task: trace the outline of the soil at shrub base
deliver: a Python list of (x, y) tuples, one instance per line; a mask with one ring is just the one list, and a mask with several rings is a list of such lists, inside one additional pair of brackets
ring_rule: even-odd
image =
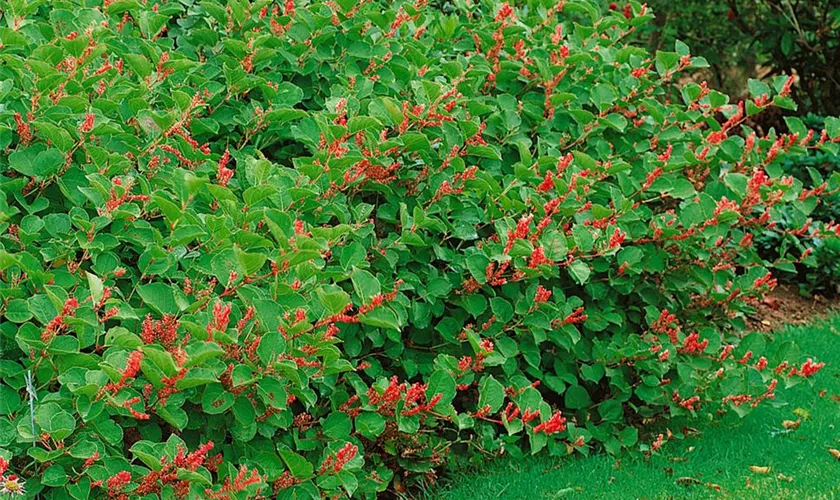
[(819, 295), (811, 297), (805, 297), (800, 294), (795, 286), (781, 284), (758, 305), (756, 313), (748, 318), (748, 326), (747, 330), (767, 332), (777, 330), (786, 325), (800, 325), (810, 323), (827, 316), (831, 311), (840, 310), (840, 296), (829, 299)]

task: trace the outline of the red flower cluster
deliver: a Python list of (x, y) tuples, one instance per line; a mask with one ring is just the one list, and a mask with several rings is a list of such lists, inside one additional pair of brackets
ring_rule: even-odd
[(504, 23), (502, 25), (508, 25), (515, 21), (516, 17), (513, 8), (505, 1), (501, 6), (496, 16), (495, 17), (495, 21)]
[(148, 414), (138, 411), (133, 408), (133, 405), (140, 402), (141, 400), (140, 396), (136, 396), (127, 400), (122, 403), (122, 407), (129, 411), (132, 417), (138, 420), (147, 420), (151, 417)]
[(217, 166), (217, 184), (221, 186), (227, 186), (234, 174), (234, 170), (227, 167), (228, 164), (231, 158), (231, 156), (227, 148), (224, 153), (220, 159)]
[(585, 322), (589, 318), (584, 312), (584, 307), (580, 306), (574, 311), (570, 314), (565, 317), (561, 324), (562, 325), (576, 324)]
[(681, 398), (678, 392), (674, 391), (672, 398), (672, 400), (678, 404), (679, 406), (692, 411), (696, 409), (696, 405), (699, 403), (699, 396), (693, 396), (685, 399)]
[(539, 266), (545, 264), (552, 265), (554, 261), (552, 261), (545, 256), (543, 246), (537, 246), (531, 253), (527, 267), (531, 269), (535, 269)]
[(23, 121), (22, 116), (19, 112), (14, 112), (14, 119), (16, 124), (17, 130), (20, 140), (23, 145), (28, 145), (32, 141), (33, 137), (31, 130), (30, 124)]
[(661, 447), (663, 443), (664, 436), (663, 434), (659, 434), (654, 442), (652, 443), (651, 448), (652, 451), (656, 451)]
[(537, 190), (544, 193), (549, 191), (554, 188), (554, 184), (553, 175), (551, 170), (546, 172), (546, 173), (542, 182), (537, 186)]
[(358, 446), (347, 443), (334, 454), (328, 455), (321, 465), (319, 471), (319, 475), (331, 473), (337, 473), (341, 471), (347, 463), (355, 457), (358, 451)]
[(741, 364), (745, 364), (748, 363), (751, 358), (753, 354), (752, 351), (747, 351), (742, 358), (736, 361)]
[[(133, 186), (133, 179), (129, 178), (127, 182), (123, 186), (123, 181), (118, 177), (112, 179), (112, 184), (109, 195), (109, 200), (106, 201), (104, 213), (108, 213), (113, 211), (125, 203), (133, 201), (149, 201), (149, 195), (132, 195), (130, 192)], [(122, 194), (117, 194), (118, 188), (121, 188)]]
[(108, 496), (111, 498), (128, 498), (121, 493), (123, 489), (131, 480), (131, 473), (127, 471), (121, 471), (107, 479), (106, 484)]
[(141, 338), (144, 344), (151, 344), (157, 341), (162, 345), (168, 349), (172, 347), (178, 338), (177, 331), (180, 324), (175, 315), (168, 314), (164, 314), (162, 320), (153, 320), (151, 314), (147, 314), (141, 326)]
[(127, 360), (125, 369), (121, 373), (121, 379), (116, 383), (108, 382), (99, 393), (109, 392), (114, 394), (126, 386), (129, 381), (135, 377), (139, 373), (142, 360), (144, 356), (143, 351), (139, 350), (134, 350), (129, 356)]
[(695, 353), (699, 354), (703, 352), (709, 343), (708, 339), (703, 340), (702, 342), (698, 342), (699, 338), (699, 334), (697, 332), (693, 332), (685, 338), (682, 346), (678, 352), (685, 354), (691, 354)]
[(618, 228), (615, 228), (614, 231), (609, 240), (608, 249), (613, 249), (621, 245), (624, 241), (626, 237), (626, 233), (622, 231)]
[[(92, 455), (84, 461), (83, 468), (86, 468), (85, 469), (94, 465), (96, 461), (100, 458), (100, 455), (98, 451)], [(2, 471), (0, 471), (0, 474), (2, 474)]]
[(722, 403), (725, 404), (730, 402), (734, 404), (734, 406), (738, 407), (752, 400), (752, 395), (733, 395), (727, 396), (722, 399)]
[(677, 336), (680, 330), (679, 324), (675, 315), (671, 314), (668, 309), (664, 309), (660, 312), (660, 316), (650, 325), (651, 331), (658, 334), (664, 334), (668, 336), (672, 344), (677, 344)]
[(536, 293), (534, 299), (534, 305), (547, 302), (552, 295), (552, 291), (545, 289), (542, 285), (538, 285)]
[(560, 411), (556, 411), (548, 420), (537, 425), (533, 429), (534, 434), (542, 432), (548, 435), (566, 430), (566, 419), (562, 415)]
[(75, 310), (79, 307), (76, 297), (69, 297), (64, 304), (61, 312), (48, 323), (41, 335), (41, 341), (48, 345), (56, 335), (62, 331), (67, 326), (64, 322), (65, 317), (71, 317), (75, 315)]
[(533, 218), (533, 214), (530, 214), (521, 218), (517, 223), (515, 229), (508, 232), (508, 239), (504, 251), (505, 256), (509, 253), (517, 239), (522, 239), (527, 238), (530, 232), (529, 226)]
[(139, 496), (153, 494), (159, 494), (163, 485), (172, 484), (177, 497), (182, 498), (186, 497), (190, 489), (190, 481), (179, 478), (178, 469), (185, 469), (189, 471), (195, 471), (198, 467), (203, 466), (210, 468), (210, 464), (207, 455), (214, 446), (213, 442), (207, 442), (196, 451), (186, 454), (183, 446), (179, 445), (176, 457), (170, 461), (164, 456), (161, 461), (161, 468), (150, 472), (142, 478), (138, 487), (133, 493)]
[(227, 328), (230, 321), (231, 305), (223, 303), (222, 301), (219, 301), (214, 304), (212, 321), (208, 323), (206, 329), (208, 336), (208, 340), (213, 340), (213, 331), (216, 330), (224, 332)]
[(774, 391), (777, 385), (777, 379), (772, 379), (765, 392), (759, 396), (752, 402), (751, 406), (756, 407), (762, 400), (767, 399), (774, 399), (775, 395)]
[(752, 286), (753, 290), (758, 289), (766, 285), (772, 291), (777, 285), (777, 279), (773, 278), (771, 273), (769, 272), (764, 276), (755, 280)]
[(210, 499), (226, 500), (231, 498), (233, 493), (237, 493), (242, 491), (249, 486), (261, 482), (263, 479), (256, 468), (250, 471), (250, 475), (248, 475), (248, 470), (246, 466), (242, 464), (235, 478), (231, 481), (230, 477), (226, 477), (222, 487), (217, 491), (207, 488), (204, 493)]
[(95, 120), (95, 115), (91, 113), (86, 114), (83, 122), (79, 128), (79, 131), (84, 134), (84, 133), (88, 133), (93, 129)]
[(825, 362), (814, 363), (812, 359), (808, 358), (798, 370), (795, 366), (788, 372), (788, 377), (797, 375), (803, 377), (810, 377), (816, 373), (825, 366)]

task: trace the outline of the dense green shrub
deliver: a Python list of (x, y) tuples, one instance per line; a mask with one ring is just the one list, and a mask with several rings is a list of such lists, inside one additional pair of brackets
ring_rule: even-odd
[[(506, 453), (587, 451), (591, 448), (656, 450), (664, 441), (644, 432), (641, 423), (674, 415), (729, 408), (742, 412), (775, 396), (775, 387), (798, 382), (821, 368), (786, 342), (767, 350), (761, 334), (738, 339), (744, 314), (775, 282), (751, 243), (752, 233), (773, 225), (783, 207), (807, 218), (821, 196), (840, 187), (837, 173), (814, 191), (774, 168), (782, 159), (816, 149), (836, 155), (840, 121), (827, 118), (825, 133), (757, 136), (743, 125), (745, 118), (773, 106), (792, 108), (789, 78), (750, 83), (755, 100), (731, 106), (725, 95), (692, 83), (672, 90), (677, 73), (706, 64), (683, 45), (653, 56), (623, 40), (652, 17), (640, 3), (603, 14), (589, 1), (503, 5), (457, 3), (448, 14), (419, 2), (150, 2), (4, 2), (8, 27), (0, 28), (0, 147), (0, 277), (2, 354), (0, 396), (0, 471), (13, 487), (23, 477), (28, 491), (52, 498), (127, 497), (370, 496), (433, 479), (437, 466)], [(788, 231), (802, 241), (834, 234), (826, 223)], [(787, 265), (787, 252), (771, 265)]]
[[(800, 256), (799, 262), (779, 263), (776, 268), (782, 271), (777, 278), (797, 285), (803, 295), (834, 295), (840, 292), (840, 246), (837, 239), (814, 238), (807, 244), (803, 244), (798, 236), (790, 233), (805, 224), (809, 220), (829, 224), (840, 219), (840, 192), (834, 190), (823, 193), (819, 203), (807, 218), (800, 212), (789, 207), (779, 207), (776, 226), (767, 229), (756, 235), (755, 243), (761, 257), (776, 262), (782, 254), (789, 253)], [(819, 150), (813, 150), (806, 155), (787, 158), (773, 165), (779, 175), (789, 175), (818, 187), (840, 169), (840, 156)], [(811, 114), (802, 118), (786, 117), (786, 127), (801, 131), (810, 128), (820, 128), (824, 126), (824, 120)], [(804, 259), (801, 258), (805, 252), (809, 252)]]

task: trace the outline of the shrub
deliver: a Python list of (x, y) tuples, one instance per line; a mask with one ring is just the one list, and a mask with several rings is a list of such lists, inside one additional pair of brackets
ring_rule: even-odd
[(801, 79), (795, 96), (803, 103), (803, 109), (818, 113), (839, 114), (840, 80), (837, 69), (840, 65), (840, 39), (835, 35), (840, 26), (840, 8), (831, 0), (806, 0), (794, 2), (779, 2), (772, 0), (746, 0), (670, 2), (666, 0), (655, 0), (648, 3), (656, 10), (657, 20), (645, 31), (654, 49), (669, 47), (678, 39), (687, 43), (708, 60), (711, 66), (709, 71), (717, 85), (722, 85), (727, 91), (741, 94), (745, 78), (739, 75), (754, 76), (758, 73), (773, 75), (795, 72)]
[[(764, 335), (739, 336), (745, 311), (774, 284), (769, 268), (750, 245), (753, 232), (772, 225), (782, 206), (808, 216), (820, 196), (839, 188), (837, 174), (814, 190), (772, 168), (779, 160), (815, 149), (837, 153), (840, 122), (828, 118), (824, 133), (757, 136), (743, 125), (745, 117), (772, 106), (791, 108), (790, 79), (751, 83), (756, 99), (731, 106), (724, 95), (696, 84), (672, 88), (678, 72), (705, 65), (683, 45), (653, 56), (623, 40), (652, 17), (639, 3), (603, 14), (590, 2), (460, 5), (449, 15), (419, 3), (172, 2), (143, 4), (128, 0), (88, 8), (89, 2), (12, 3), (6, 11), (12, 27), (2, 28), (0, 142), (10, 153), (0, 158), (0, 280), (3, 350), (0, 420), (1, 473), (20, 475), (29, 491), (57, 498), (182, 496), (220, 498), (266, 495), (298, 498), (399, 492), (433, 478), (436, 467), (500, 454), (588, 452), (589, 448), (656, 450), (664, 441), (645, 434), (642, 422), (719, 408), (742, 412), (774, 396), (777, 385), (794, 384), (821, 368), (787, 342), (768, 350)], [(833, 235), (833, 225), (817, 224), (789, 231), (802, 240)]]
[[(775, 226), (756, 235), (756, 245), (760, 256), (766, 260), (777, 261), (782, 253), (788, 253), (784, 248), (790, 247), (792, 254), (800, 256), (799, 262), (779, 263), (776, 268), (781, 271), (779, 279), (796, 284), (803, 295), (812, 295), (818, 293), (824, 295), (833, 295), (839, 292), (837, 286), (840, 275), (840, 247), (836, 238), (825, 239), (817, 238), (811, 240), (809, 244), (803, 244), (797, 236), (791, 234), (791, 230), (799, 229), (810, 219), (820, 222), (827, 223), (840, 219), (840, 195), (836, 191), (823, 194), (817, 205), (807, 219), (800, 211), (786, 207), (780, 207)], [(771, 166), (783, 175), (790, 175), (804, 182), (819, 186), (823, 184), (825, 178), (833, 176), (840, 164), (840, 156), (823, 151), (813, 150), (806, 156), (799, 156), (788, 158)], [(789, 129), (802, 131), (806, 127), (823, 127), (823, 120), (809, 114), (803, 120), (793, 117), (785, 117)], [(810, 252), (803, 260), (801, 257), (804, 252)]]

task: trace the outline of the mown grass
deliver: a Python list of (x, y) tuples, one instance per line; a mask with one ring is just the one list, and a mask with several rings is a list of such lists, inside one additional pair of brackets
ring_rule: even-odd
[[(428, 497), (453, 500), (587, 498), (623, 499), (628, 498), (806, 498), (811, 499), (840, 497), (840, 462), (828, 452), (829, 448), (840, 449), (840, 314), (807, 327), (788, 327), (775, 335), (776, 342), (791, 339), (797, 341), (803, 356), (811, 356), (827, 364), (812, 386), (806, 383), (783, 391), (787, 405), (776, 408), (764, 404), (742, 419), (732, 413), (720, 419), (708, 421), (689, 420), (670, 423), (672, 430), (686, 424), (701, 431), (696, 435), (667, 443), (660, 454), (646, 461), (641, 457), (625, 456), (619, 459), (605, 455), (563, 459), (541, 456), (518, 459), (501, 459), (488, 465), (485, 469), (454, 475)], [(804, 416), (797, 430), (785, 432), (781, 422), (795, 419)], [(770, 467), (770, 473), (757, 473), (750, 470), (750, 466)], [(709, 487), (707, 483), (720, 486), (720, 493)]]

